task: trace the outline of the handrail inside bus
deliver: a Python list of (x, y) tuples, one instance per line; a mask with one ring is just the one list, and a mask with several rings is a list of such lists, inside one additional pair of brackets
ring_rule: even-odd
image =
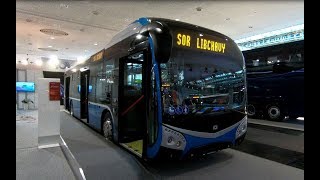
[(144, 95), (143, 95), (138, 99), (130, 106), (123, 112), (122, 111), (121, 116), (123, 116), (131, 109), (139, 102), (144, 98)]

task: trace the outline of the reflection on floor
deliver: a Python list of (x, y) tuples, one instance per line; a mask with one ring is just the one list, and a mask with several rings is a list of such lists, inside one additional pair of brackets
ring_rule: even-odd
[(128, 143), (124, 143), (126, 146), (139, 154), (142, 155), (143, 140), (139, 140), (131, 142)]

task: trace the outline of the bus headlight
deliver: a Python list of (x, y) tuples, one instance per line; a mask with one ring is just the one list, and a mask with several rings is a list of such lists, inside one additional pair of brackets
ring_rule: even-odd
[(237, 129), (236, 134), (236, 139), (242, 135), (247, 131), (247, 116), (245, 116), (245, 117), (240, 124)]
[(172, 149), (183, 150), (185, 149), (186, 145), (186, 140), (183, 134), (168, 127), (164, 126), (162, 126), (162, 139), (161, 146)]
[(176, 146), (179, 147), (180, 147), (181, 143), (181, 141), (177, 141)]

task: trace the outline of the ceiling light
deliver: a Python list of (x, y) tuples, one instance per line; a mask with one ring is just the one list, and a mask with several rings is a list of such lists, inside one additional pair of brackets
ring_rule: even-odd
[(50, 39), (56, 39), (54, 37), (50, 37)]
[(136, 37), (136, 39), (141, 39), (142, 37), (141, 33), (140, 35), (139, 33)]
[(27, 60), (23, 60), (20, 62), (24, 65), (27, 65), (28, 63), (28, 61)]
[(77, 57), (77, 62), (80, 64), (84, 62), (85, 60), (86, 59), (82, 56), (78, 56), (80, 57)]
[(198, 35), (202, 37), (203, 35), (204, 34), (200, 34)]
[(52, 48), (52, 46), (50, 45), (47, 47)]
[(82, 72), (87, 70), (89, 68), (85, 67), (82, 67), (84, 68), (80, 68), (81, 73)]
[(86, 52), (88, 52), (88, 50), (83, 50)]
[(99, 43), (94, 43), (95, 46), (99, 45), (97, 44)]
[(41, 66), (43, 64), (42, 60), (38, 60), (34, 63), (38, 66)]
[(249, 26), (250, 29), (254, 27), (253, 26)]
[(226, 18), (227, 21), (231, 19), (230, 18)]
[(175, 19), (176, 21), (180, 21), (180, 19)]
[(58, 57), (55, 55), (51, 55), (49, 60), (48, 63), (49, 65), (54, 66), (58, 65), (59, 63)]

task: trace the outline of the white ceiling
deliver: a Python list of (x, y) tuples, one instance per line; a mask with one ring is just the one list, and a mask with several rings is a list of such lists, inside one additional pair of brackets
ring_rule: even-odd
[[(16, 1), (16, 61), (26, 58), (28, 53), (28, 58), (33, 59), (41, 59), (41, 57), (48, 57), (53, 54), (62, 59), (76, 60), (78, 56), (87, 57), (104, 48), (113, 36), (139, 17), (157, 17), (175, 19), (205, 27), (225, 34), (234, 40), (253, 35), (304, 23), (304, 1), (210, 1), (136, 1), (113, 1)], [(67, 32), (69, 36), (55, 36), (55, 39), (51, 39), (50, 36), (39, 31), (45, 28), (61, 30)], [(37, 48), (48, 48), (49, 45), (58, 50), (54, 52), (42, 51)], [(201, 11), (196, 10), (197, 7), (202, 7)]]

